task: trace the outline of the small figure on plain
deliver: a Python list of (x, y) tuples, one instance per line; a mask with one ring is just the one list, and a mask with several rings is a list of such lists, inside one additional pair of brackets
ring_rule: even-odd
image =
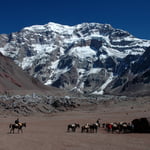
[(19, 124), (19, 119), (18, 117), (15, 121), (16, 126), (20, 125)]
[(98, 125), (99, 128), (100, 126), (100, 120), (102, 119), (98, 118), (96, 122)]
[(86, 123), (85, 126), (85, 128), (89, 128), (89, 123)]

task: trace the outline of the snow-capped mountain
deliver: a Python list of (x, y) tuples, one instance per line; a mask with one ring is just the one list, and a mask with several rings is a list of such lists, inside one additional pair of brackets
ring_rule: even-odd
[[(11, 57), (21, 68), (25, 70), (31, 75), (39, 80), (46, 85), (50, 85), (66, 89), (72, 91), (76, 91), (82, 93), (99, 94), (103, 94), (104, 92), (108, 92), (107, 89), (111, 90), (115, 87), (118, 87), (115, 81), (126, 74), (127, 72), (131, 74), (132, 72), (131, 66), (138, 61), (145, 51), (150, 45), (150, 41), (146, 40), (139, 39), (127, 32), (119, 29), (115, 29), (110, 25), (106, 24), (90, 23), (85, 23), (74, 26), (70, 26), (62, 25), (51, 22), (45, 25), (36, 25), (29, 27), (23, 28), (21, 31), (7, 35), (2, 33), (0, 36), (0, 51), (3, 55)], [(111, 87), (111, 89), (106, 87)]]

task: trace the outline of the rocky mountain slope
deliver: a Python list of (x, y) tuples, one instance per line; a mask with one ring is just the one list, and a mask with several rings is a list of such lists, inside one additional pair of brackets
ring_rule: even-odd
[(10, 94), (31, 94), (36, 93), (38, 94), (43, 93), (43, 94), (45, 93), (53, 95), (53, 93), (54, 93), (58, 94), (60, 90), (56, 89), (58, 88), (48, 87), (46, 86), (41, 83), (36, 79), (30, 76), (24, 71), (14, 63), (14, 61), (9, 58), (8, 58), (0, 53), (0, 93), (3, 94), (9, 95)]
[[(39, 25), (23, 28), (21, 31), (7, 35), (2, 33), (0, 36), (0, 52), (4, 55), (12, 58), (22, 69), (26, 71), (35, 78), (39, 79), (42, 83), (71, 91), (76, 92), (100, 95), (106, 93), (110, 93), (119, 94), (126, 91), (129, 89), (127, 85), (133, 85), (134, 81), (139, 78), (143, 81), (143, 77), (148, 70), (148, 68), (143, 69), (145, 57), (149, 57), (144, 53), (149, 53), (150, 41), (136, 38), (128, 32), (118, 29), (114, 29), (111, 25), (94, 23), (85, 23), (74, 26), (67, 26), (49, 22), (47, 25)], [(147, 84), (143, 83), (145, 87), (147, 90), (148, 81)], [(142, 70), (139, 69), (139, 63), (141, 66)]]
[(111, 91), (111, 93), (118, 94), (132, 95), (141, 96), (150, 95), (150, 59), (150, 47), (146, 49), (146, 50), (134, 63), (130, 63), (127, 70), (121, 75), (117, 78), (107, 87), (107, 91)]

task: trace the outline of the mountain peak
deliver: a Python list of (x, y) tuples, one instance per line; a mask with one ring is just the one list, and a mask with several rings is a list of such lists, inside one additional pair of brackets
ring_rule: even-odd
[(102, 29), (105, 30), (113, 30), (112, 26), (109, 24), (92, 23), (85, 23), (74, 25), (75, 26), (64, 25), (52, 22), (47, 23), (49, 24), (41, 25), (35, 25), (23, 28), (23, 30), (28, 30), (34, 32), (41, 32), (52, 31), (60, 33), (69, 31), (73, 31), (71, 33), (75, 30), (80, 30), (86, 28), (91, 29), (96, 28), (94, 29), (98, 28), (102, 30)]
[(58, 33), (73, 29), (73, 27), (65, 25), (57, 24), (59, 23), (49, 22), (48, 24), (42, 25), (35, 25), (28, 27), (23, 28), (23, 30), (28, 30), (34, 32), (44, 32), (49, 31), (60, 32)]

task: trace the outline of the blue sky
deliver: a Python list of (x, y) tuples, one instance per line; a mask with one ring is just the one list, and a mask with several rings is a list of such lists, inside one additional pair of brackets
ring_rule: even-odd
[(150, 0), (2, 0), (0, 3), (0, 33), (7, 33), (16, 32), (27, 26), (47, 24), (49, 22), (53, 22), (62, 24), (67, 25), (74, 25), (79, 24), (85, 22), (91, 22), (111, 24), (115, 28), (123, 29), (129, 32), (135, 36), (142, 39), (150, 39)]

